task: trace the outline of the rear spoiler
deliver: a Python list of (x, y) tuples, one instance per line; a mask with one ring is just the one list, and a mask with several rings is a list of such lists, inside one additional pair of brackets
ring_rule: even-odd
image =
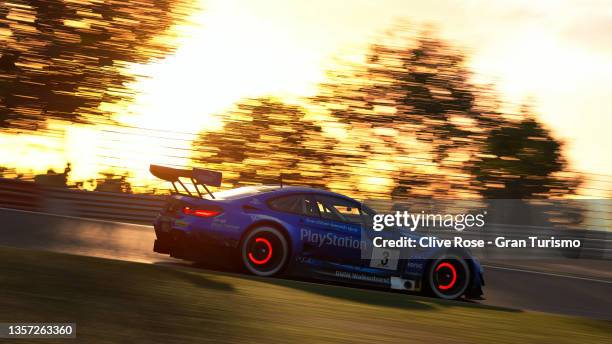
[(197, 185), (202, 185), (208, 194), (214, 199), (214, 196), (207, 186), (213, 186), (218, 187), (221, 185), (222, 177), (222, 173), (215, 171), (196, 168), (190, 169), (180, 169), (151, 164), (149, 171), (155, 176), (163, 180), (171, 182), (176, 192), (180, 194), (181, 193), (175, 183), (179, 183), (189, 196), (193, 195), (180, 179), (181, 178), (187, 178), (191, 180), (200, 199), (202, 195)]

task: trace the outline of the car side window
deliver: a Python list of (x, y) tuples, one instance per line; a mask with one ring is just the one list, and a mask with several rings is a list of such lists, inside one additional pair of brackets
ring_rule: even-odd
[(273, 209), (278, 211), (291, 213), (298, 214), (304, 214), (304, 200), (303, 196), (299, 195), (290, 195), (288, 196), (284, 196), (273, 199), (269, 202), (269, 206)]
[(268, 203), (271, 208), (275, 210), (290, 213), (309, 216), (314, 216), (318, 218), (319, 214), (315, 201), (310, 198), (303, 195), (290, 195), (286, 196), (283, 196), (273, 199)]
[(317, 208), (317, 204), (315, 200), (309, 197), (305, 197), (307, 198), (304, 198), (304, 214), (308, 216), (310, 216), (319, 217), (320, 215), (319, 209)]
[(359, 204), (355, 202), (353, 202), (340, 198), (328, 196), (316, 196), (317, 206), (321, 216), (326, 219), (343, 222), (356, 223), (362, 223), (363, 220), (361, 212), (361, 208)]

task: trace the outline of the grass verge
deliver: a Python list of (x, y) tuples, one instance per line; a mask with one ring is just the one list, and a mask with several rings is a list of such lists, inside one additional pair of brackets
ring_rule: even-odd
[(0, 322), (77, 322), (77, 339), (51, 340), (18, 339), (18, 343), (199, 343), (210, 342), (243, 343), (248, 342), (283, 343), (320, 342), (383, 343), (607, 343), (612, 335), (611, 322), (485, 307), (464, 302), (448, 302), (408, 295), (275, 279), (265, 279), (187, 268), (126, 262), (4, 247), (0, 247)]

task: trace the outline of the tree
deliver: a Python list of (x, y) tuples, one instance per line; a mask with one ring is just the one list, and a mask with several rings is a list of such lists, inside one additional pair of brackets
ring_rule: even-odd
[(259, 183), (279, 183), (281, 175), (296, 183), (324, 186), (328, 154), (334, 141), (323, 136), (321, 126), (305, 117), (305, 111), (298, 106), (286, 104), (272, 98), (246, 99), (236, 106), (236, 110), (225, 114), (225, 126), (221, 132), (205, 132), (194, 144), (194, 149), (198, 154), (195, 160), (207, 167), (224, 171), (224, 181), (232, 185)]
[[(519, 120), (508, 119), (499, 127), (489, 130), (485, 139), (478, 147), (480, 152), (466, 166), (473, 176), (472, 185), (487, 202), (489, 221), (496, 223), (536, 226), (565, 226), (579, 223), (583, 218), (583, 210), (579, 203), (557, 200), (575, 194), (582, 181), (580, 176), (567, 170), (561, 142), (554, 138), (548, 130), (524, 107)], [(533, 199), (541, 199), (534, 203)]]
[(395, 156), (384, 172), (372, 171), (394, 179), (393, 197), (412, 196), (417, 189), (420, 195), (448, 194), (450, 189), (469, 189), (468, 179), (463, 178), (459, 182), (447, 176), (465, 172), (461, 166), (448, 157), (454, 154), (471, 155), (476, 141), (481, 139), (483, 126), (490, 126), (495, 116), (482, 116), (497, 114), (484, 107), (478, 100), (482, 88), (470, 83), (471, 73), (465, 64), (464, 54), (427, 32), (416, 36), (404, 27), (396, 27), (392, 33), (370, 48), (363, 63), (352, 65), (349, 72), (332, 74), (332, 81), (321, 86), (320, 93), (313, 98), (314, 103), (328, 110), (330, 115), (339, 122), (347, 125), (349, 131), (359, 127), (370, 126), (369, 134), (363, 136), (368, 142), (355, 145), (363, 148), (359, 164), (366, 166), (372, 157), (387, 155)]
[[(533, 116), (518, 124), (502, 113), (496, 96), (486, 87), (473, 84), (464, 54), (426, 32), (414, 38), (409, 30), (398, 26), (393, 33), (385, 37), (380, 44), (372, 45), (364, 62), (352, 65), (349, 72), (330, 74), (332, 81), (321, 86), (320, 93), (312, 99), (315, 104), (328, 110), (331, 117), (348, 126), (348, 131), (369, 127), (369, 133), (360, 136), (364, 139), (353, 144), (362, 150), (361, 160), (356, 164), (367, 167), (369, 161), (382, 155), (394, 156), (385, 170), (369, 172), (373, 174), (384, 174), (394, 179), (393, 198), (421, 196), (452, 196), (470, 194), (477, 196), (514, 198), (568, 195), (574, 192), (580, 182), (570, 182), (555, 175), (562, 172), (565, 164), (560, 143), (550, 136)], [(490, 188), (494, 181), (503, 183), (504, 188)], [(505, 154), (513, 155), (512, 160), (506, 160)], [(497, 158), (485, 158), (494, 154)]]
[(109, 115), (97, 108), (101, 103), (130, 98), (130, 93), (124, 85), (133, 79), (123, 69), (130, 63), (143, 63), (163, 56), (174, 48), (167, 41), (151, 39), (160, 35), (174, 23), (186, 15), (178, 10), (189, 1), (150, 0), (102, 1), (82, 2), (54, 0), (5, 1), (0, 7), (0, 127), (13, 126), (36, 129), (48, 119), (59, 119), (73, 121), (85, 121), (91, 115)]
[(532, 116), (525, 112), (522, 119), (518, 121), (508, 121), (501, 127), (489, 131), (488, 135), (482, 146), (480, 157), (473, 161), (471, 167), (472, 173), (475, 177), (475, 182), (481, 195), (486, 198), (495, 199), (519, 199), (544, 198), (575, 193), (581, 182), (580, 177), (565, 171), (566, 162), (562, 152), (562, 143), (551, 136), (550, 132), (546, 129)]
[[(448, 149), (455, 146), (454, 139), (468, 134), (465, 128), (453, 121), (457, 116), (479, 119), (473, 102), (479, 90), (469, 82), (471, 73), (464, 64), (465, 59), (462, 53), (450, 47), (442, 41), (431, 37), (428, 33), (413, 40), (401, 39), (397, 45), (372, 45), (367, 55), (366, 64), (354, 66), (354, 74), (348, 78), (343, 78), (347, 82), (331, 83), (323, 85), (321, 94), (314, 98), (315, 102), (331, 105), (331, 114), (340, 121), (346, 123), (371, 123), (378, 127), (405, 125), (401, 128), (403, 133), (408, 133), (429, 144), (435, 145), (436, 159), (440, 160)], [(403, 28), (399, 26), (397, 35), (401, 37)], [(347, 104), (336, 109), (337, 104)]]

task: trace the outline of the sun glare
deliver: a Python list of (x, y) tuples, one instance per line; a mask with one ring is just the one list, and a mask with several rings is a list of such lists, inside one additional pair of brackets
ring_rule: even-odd
[(215, 116), (242, 98), (273, 94), (277, 97), (290, 99), (311, 94), (315, 91), (316, 82), (322, 80), (323, 73), (320, 67), (320, 57), (303, 47), (279, 27), (275, 27), (246, 12), (234, 3), (226, 2), (212, 2), (203, 12), (195, 14), (191, 21), (196, 23), (175, 54), (149, 64), (131, 65), (128, 72), (139, 77), (130, 87), (137, 94), (133, 103), (104, 104), (105, 109), (115, 113), (114, 119), (125, 126), (146, 129), (106, 128), (103, 151), (112, 152), (114, 156), (102, 158), (110, 164), (122, 162), (131, 173), (131, 180), (137, 180), (136, 184), (149, 183), (153, 181), (148, 172), (148, 163), (155, 163), (180, 166), (189, 165), (188, 152), (197, 133), (203, 130), (218, 130), (223, 126), (220, 118)]
[[(223, 124), (219, 115), (243, 98), (270, 95), (290, 103), (316, 93), (317, 84), (325, 79), (326, 68), (342, 68), (338, 61), (362, 60), (365, 47), (372, 42), (372, 35), (389, 28), (395, 18), (411, 18), (417, 24), (431, 19), (454, 44), (471, 52), (469, 60), (479, 82), (495, 82), (504, 100), (517, 105), (533, 94), (544, 121), (562, 137), (572, 142), (570, 157), (584, 169), (602, 172), (609, 168), (609, 160), (591, 157), (597, 144), (589, 133), (594, 127), (575, 123), (576, 116), (567, 109), (573, 107), (594, 118), (604, 110), (585, 101), (593, 93), (606, 99), (602, 93), (584, 91), (568, 95), (572, 81), (587, 87), (586, 78), (600, 77), (599, 83), (607, 82), (611, 70), (604, 59), (570, 44), (554, 28), (511, 16), (493, 26), (487, 21), (458, 25), (469, 19), (445, 12), (432, 5), (389, 1), (384, 5), (362, 2), (354, 2), (349, 10), (343, 7), (351, 2), (318, 1), (311, 3), (273, 1), (247, 1), (201, 0), (201, 9), (191, 14), (188, 20), (159, 35), (153, 41), (171, 40), (177, 51), (165, 57), (147, 63), (126, 65), (124, 72), (136, 77), (127, 87), (133, 92), (134, 99), (102, 103), (99, 110), (110, 114), (119, 125), (103, 124), (90, 125), (50, 123), (56, 136), (0, 133), (0, 165), (15, 167), (22, 172), (43, 173), (50, 167), (59, 172), (67, 162), (73, 162), (70, 182), (94, 178), (102, 172), (129, 173), (129, 181), (136, 186), (152, 185), (154, 180), (147, 170), (150, 162), (184, 167), (190, 165), (191, 146), (198, 133), (207, 130), (220, 130)], [(340, 138), (347, 136), (341, 125), (329, 124), (324, 129), (326, 134)], [(539, 13), (541, 6), (525, 2), (519, 5)], [(387, 179), (366, 180), (374, 185), (387, 185)], [(307, 115), (325, 121), (325, 116), (313, 111)], [(476, 37), (486, 37), (496, 37), (476, 42)], [(561, 11), (569, 18), (573, 18), (571, 13)], [(515, 23), (531, 23), (514, 27)], [(598, 120), (609, 121), (601, 115)], [(70, 22), (65, 25), (83, 25)]]
[(219, 130), (223, 124), (217, 115), (240, 99), (270, 94), (288, 101), (314, 93), (316, 83), (322, 80), (321, 56), (301, 45), (299, 41), (287, 34), (282, 27), (277, 27), (250, 13), (236, 3), (224, 1), (204, 2), (203, 11), (192, 14), (188, 23), (172, 29), (181, 38), (176, 52), (165, 58), (145, 64), (133, 64), (127, 67), (125, 72), (137, 77), (129, 86), (136, 98), (131, 102), (102, 103), (99, 109), (112, 113), (119, 126), (100, 124), (93, 126), (53, 124), (54, 128), (64, 133), (64, 139), (60, 139), (30, 135), (3, 135), (0, 140), (3, 146), (21, 147), (4, 156), (0, 164), (27, 167), (32, 173), (44, 173), (50, 165), (57, 172), (61, 171), (66, 161), (79, 162), (73, 165), (70, 181), (89, 179), (103, 171), (129, 171), (129, 180), (135, 188), (156, 182), (147, 170), (150, 163), (183, 166), (189, 165), (189, 150), (196, 134), (204, 130)]
[(314, 84), (322, 78), (319, 57), (301, 46), (298, 41), (289, 36), (279, 27), (275, 27), (248, 13), (232, 2), (212, 2), (204, 12), (197, 15), (198, 30), (181, 45), (176, 54), (150, 64), (132, 66), (131, 73), (143, 76), (130, 87), (137, 92), (136, 100), (115, 116), (121, 122), (139, 127), (179, 131), (195, 132), (207, 129), (218, 129), (221, 124), (214, 116), (242, 98), (271, 94), (288, 97), (314, 92)]

